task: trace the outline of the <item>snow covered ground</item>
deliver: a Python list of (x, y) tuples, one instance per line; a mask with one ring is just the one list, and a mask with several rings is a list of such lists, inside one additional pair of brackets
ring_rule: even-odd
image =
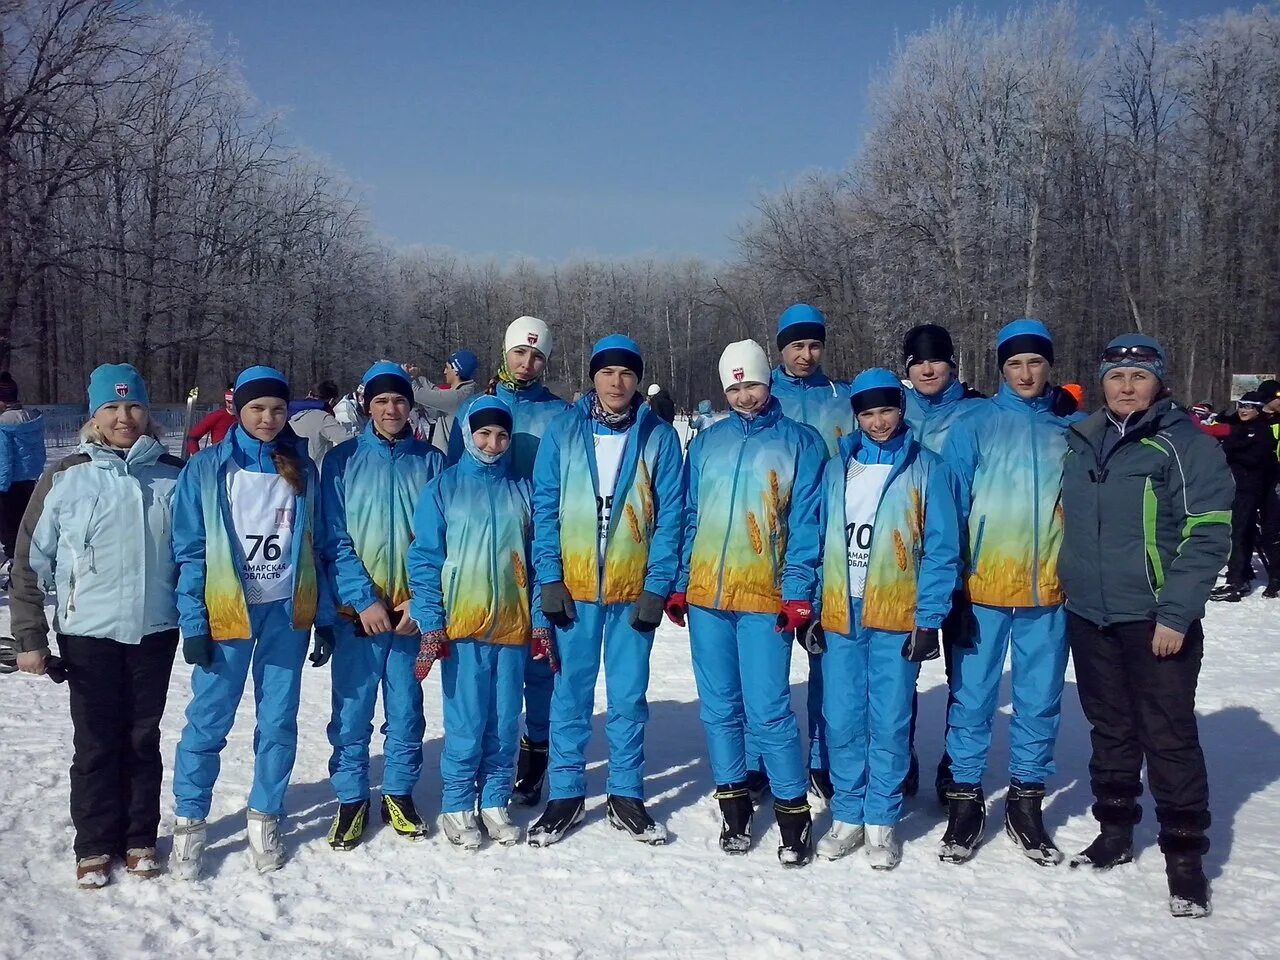
[[(3, 763), (0, 780), (0, 957), (49, 958), (408, 958), (784, 958), (804, 956), (902, 957), (1274, 958), (1280, 956), (1276, 892), (1280, 872), (1280, 689), (1274, 662), (1280, 643), (1280, 602), (1254, 598), (1238, 605), (1212, 606), (1198, 703), (1213, 792), (1213, 849), (1208, 858), (1216, 911), (1205, 921), (1172, 920), (1166, 913), (1163, 870), (1150, 809), (1139, 830), (1140, 860), (1104, 875), (1031, 865), (995, 828), (972, 864), (941, 865), (934, 856), (945, 818), (928, 795), (917, 798), (903, 824), (905, 860), (892, 874), (872, 873), (862, 856), (785, 872), (775, 860), (776, 829), (768, 829), (747, 858), (727, 859), (716, 847), (718, 823), (684, 631), (664, 625), (654, 649), (647, 781), (652, 812), (669, 823), (672, 840), (665, 848), (642, 847), (608, 826), (601, 803), (605, 750), (599, 713), (592, 747), (588, 820), (575, 834), (550, 849), (488, 847), (468, 855), (452, 848), (437, 834), (422, 844), (407, 843), (376, 823), (364, 847), (336, 854), (323, 841), (334, 803), (326, 777), (329, 673), (307, 667), (300, 724), (301, 743), (284, 838), (290, 860), (280, 872), (263, 878), (251, 870), (245, 849), (244, 802), (249, 783), (253, 700), (247, 696), (227, 750), (212, 814), (208, 877), (195, 884), (123, 877), (103, 891), (76, 891), (67, 800), (71, 731), (64, 687), (21, 674), (0, 678)], [(1093, 837), (1087, 778), (1087, 731), (1069, 682), (1056, 777), (1045, 817), (1063, 849), (1073, 853)], [(429, 680), (427, 765), (416, 796), (425, 813), (439, 809), (440, 681)], [(921, 755), (927, 766), (938, 756), (943, 695), (941, 666), (934, 661), (922, 676)], [(164, 728), (166, 765), (170, 762), (188, 697), (189, 667), (176, 666)], [(1000, 729), (987, 784), (1001, 786), (1008, 743)], [(804, 710), (804, 674), (797, 663), (793, 678), (796, 709)], [(163, 835), (171, 830), (169, 779), (165, 779)], [(0, 631), (7, 631), (8, 610), (0, 607)]]

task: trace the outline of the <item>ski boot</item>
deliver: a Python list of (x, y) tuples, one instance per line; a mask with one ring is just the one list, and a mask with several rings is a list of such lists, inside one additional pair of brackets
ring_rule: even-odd
[(636, 840), (651, 845), (664, 845), (667, 841), (667, 832), (665, 826), (655, 822), (647, 812), (643, 801), (636, 798), (610, 795), (607, 799), (607, 814), (610, 824), (626, 833)]
[(1203, 870), (1202, 858), (1209, 848), (1209, 842), (1204, 833), (1210, 822), (1209, 811), (1171, 813), (1158, 811), (1161, 827), (1157, 842), (1165, 857), (1171, 915), (1175, 917), (1200, 918), (1208, 916), (1211, 911), (1208, 882)]
[(390, 824), (397, 835), (412, 841), (424, 839), (428, 836), (430, 830), (416, 809), (412, 796), (408, 794), (398, 795), (383, 794), (381, 805), (381, 818), (383, 823)]
[(536, 806), (541, 800), (543, 785), (547, 768), (549, 743), (545, 741), (537, 742), (532, 741), (526, 736), (521, 736), (515, 781), (512, 789), (511, 802), (518, 806), (529, 807)]
[(1280, 579), (1272, 578), (1268, 583), (1262, 595), (1265, 599), (1274, 599), (1280, 597)]
[(722, 816), (722, 827), (719, 840), (720, 849), (728, 855), (741, 855), (748, 852), (751, 842), (751, 828), (754, 809), (747, 781), (738, 783), (718, 786), (714, 795), (719, 804)]
[(778, 858), (783, 867), (794, 868), (804, 866), (811, 861), (813, 854), (811, 832), (812, 827), (811, 812), (806, 796), (802, 795), (790, 801), (775, 800), (774, 808), (776, 820), (781, 833), (781, 842), (778, 849)]
[(108, 885), (111, 880), (111, 871), (112, 857), (108, 855), (99, 855), (78, 859), (76, 869), (77, 887), (82, 890), (99, 889)]
[(440, 816), (440, 826), (445, 836), (451, 844), (464, 850), (471, 851), (479, 850), (482, 843), (482, 838), (474, 811), (467, 810), (462, 812), (444, 813)]
[(368, 799), (351, 803), (340, 803), (328, 834), (327, 841), (334, 851), (350, 851), (361, 843), (369, 806)]
[(196, 880), (199, 875), (202, 856), (206, 845), (207, 835), (207, 824), (205, 819), (177, 817), (175, 821), (173, 841), (169, 866), (171, 875), (180, 880)]
[(142, 848), (131, 848), (126, 851), (125, 862), (127, 875), (141, 879), (151, 879), (159, 876), (162, 872), (155, 846)]
[(825, 860), (837, 860), (849, 854), (865, 841), (865, 832), (863, 826), (835, 820), (826, 834), (818, 842), (815, 849), (816, 856)]
[(920, 784), (920, 769), (917, 755), (913, 745), (910, 751), (910, 759), (908, 771), (902, 782), (900, 789), (904, 797), (914, 797), (918, 792)]
[(873, 869), (886, 871), (894, 869), (901, 861), (902, 845), (896, 834), (895, 828), (891, 826), (878, 826), (870, 825), (865, 828), (866, 842), (866, 852)]
[(1062, 861), (1064, 855), (1054, 844), (1044, 827), (1041, 808), (1045, 792), (1044, 785), (1039, 783), (1023, 783), (1015, 778), (1011, 783), (1005, 804), (1005, 831), (1009, 838), (1033, 861), (1043, 866), (1056, 865)]
[(280, 818), (250, 809), (247, 813), (247, 829), (251, 861), (258, 872), (264, 874), (280, 869), (284, 859), (284, 851), (279, 835)]
[(1240, 584), (1227, 583), (1210, 590), (1209, 599), (1216, 602), (1239, 602), (1250, 592), (1248, 587)]
[(1089, 846), (1071, 858), (1069, 865), (1073, 868), (1088, 865), (1101, 872), (1133, 860), (1133, 828), (1141, 820), (1142, 808), (1130, 797), (1108, 797), (1093, 803), (1092, 812), (1100, 827), (1100, 833)]
[(503, 846), (508, 846), (518, 843), (521, 838), (521, 829), (511, 821), (506, 807), (482, 808), (480, 812), (480, 819), (485, 831), (491, 840)]
[(963, 863), (972, 858), (983, 837), (986, 819), (985, 795), (980, 784), (952, 783), (947, 790), (948, 808), (949, 814), (947, 827), (941, 842), (939, 857), (943, 862)]
[(543, 814), (529, 830), (528, 843), (533, 846), (542, 847), (551, 845), (559, 841), (571, 830), (582, 822), (585, 816), (585, 797), (580, 797), (549, 800)]
[(808, 779), (808, 792), (821, 801), (829, 802), (835, 793), (829, 770), (822, 768), (810, 768)]

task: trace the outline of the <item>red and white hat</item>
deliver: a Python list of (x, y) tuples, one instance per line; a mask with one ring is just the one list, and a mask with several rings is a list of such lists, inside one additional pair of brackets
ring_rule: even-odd
[(731, 387), (742, 384), (759, 383), (766, 384), (770, 383), (771, 370), (768, 358), (763, 348), (754, 340), (744, 340), (729, 344), (724, 350), (719, 361), (719, 374), (723, 389), (727, 390)]
[(550, 359), (553, 348), (553, 339), (551, 331), (547, 324), (538, 318), (526, 315), (516, 319), (507, 328), (504, 339), (504, 354), (514, 348), (524, 346), (531, 347), (538, 350), (546, 359)]

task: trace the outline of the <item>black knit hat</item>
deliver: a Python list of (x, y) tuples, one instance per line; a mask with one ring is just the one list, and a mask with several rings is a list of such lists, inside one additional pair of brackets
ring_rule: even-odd
[(942, 361), (954, 366), (955, 362), (953, 341), (948, 331), (940, 325), (925, 323), (911, 328), (904, 336), (902, 350), (904, 368), (908, 369), (914, 364), (929, 361)]

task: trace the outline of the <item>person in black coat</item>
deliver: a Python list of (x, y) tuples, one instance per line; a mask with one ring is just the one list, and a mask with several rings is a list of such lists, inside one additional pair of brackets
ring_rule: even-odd
[(676, 411), (674, 401), (668, 391), (655, 383), (650, 385), (647, 391), (647, 399), (651, 408), (661, 419), (669, 424), (674, 422)]
[(1275, 543), (1272, 533), (1264, 525), (1262, 535), (1258, 535), (1260, 516), (1267, 498), (1273, 495), (1280, 466), (1276, 453), (1276, 441), (1262, 413), (1262, 398), (1255, 392), (1249, 392), (1238, 401), (1235, 416), (1229, 419), (1230, 433), (1222, 441), (1222, 448), (1235, 481), (1236, 492), (1232, 510), (1232, 545), (1225, 586), (1214, 591), (1212, 599), (1236, 602), (1249, 594), (1252, 577), (1252, 559), (1255, 549), (1260, 553), (1270, 574), (1266, 595), (1272, 597), (1280, 593), (1280, 544)]

